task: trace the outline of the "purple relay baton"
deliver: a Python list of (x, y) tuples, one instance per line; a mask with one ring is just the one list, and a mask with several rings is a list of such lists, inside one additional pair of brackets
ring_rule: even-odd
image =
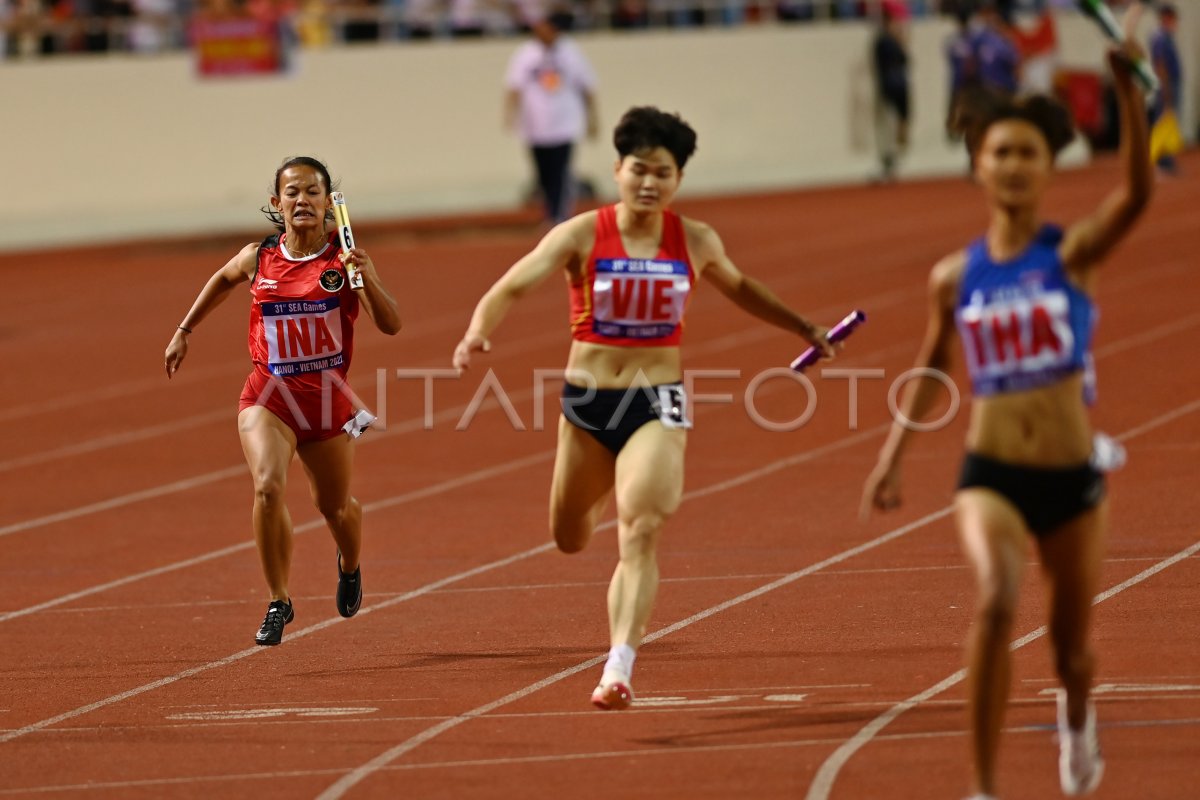
[[(830, 343), (836, 343), (846, 338), (853, 332), (855, 328), (866, 320), (866, 314), (860, 310), (855, 310), (830, 329), (826, 337)], [(810, 347), (790, 364), (792, 370), (802, 372), (821, 358), (820, 351), (815, 347)]]

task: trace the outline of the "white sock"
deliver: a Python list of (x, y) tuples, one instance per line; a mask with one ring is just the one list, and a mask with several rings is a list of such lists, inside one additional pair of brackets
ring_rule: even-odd
[(602, 683), (609, 683), (615, 681), (627, 681), (631, 678), (634, 662), (636, 658), (636, 651), (626, 643), (611, 647), (602, 678)]

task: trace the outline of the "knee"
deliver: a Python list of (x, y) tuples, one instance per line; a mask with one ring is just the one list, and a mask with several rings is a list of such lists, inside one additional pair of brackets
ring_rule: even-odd
[(254, 476), (255, 503), (261, 507), (272, 508), (282, 506), (284, 498), (285, 481), (279, 476), (272, 473), (262, 473)]
[(551, 520), (551, 532), (558, 550), (566, 554), (573, 554), (581, 551), (586, 547), (592, 532), (591, 525), (586, 522), (556, 518)]
[(337, 498), (315, 497), (314, 504), (321, 515), (329, 524), (339, 526), (344, 523), (351, 509), (351, 505), (355, 502), (353, 498)]
[(620, 535), (620, 555), (622, 559), (637, 559), (655, 556), (658, 541), (667, 517), (663, 514), (650, 512), (640, 514), (621, 520)]
[(1015, 588), (1001, 585), (983, 586), (976, 613), (976, 619), (981, 628), (987, 631), (1006, 635), (1014, 623), (1018, 597)]

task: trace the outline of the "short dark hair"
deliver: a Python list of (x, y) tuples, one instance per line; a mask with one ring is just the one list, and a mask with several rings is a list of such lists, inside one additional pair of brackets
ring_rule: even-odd
[[(328, 193), (334, 190), (336, 186), (325, 164), (318, 159), (310, 156), (293, 156), (285, 159), (276, 170), (271, 192), (272, 197), (279, 196), (280, 188), (279, 184), (283, 172), (292, 167), (305, 166), (314, 169), (321, 177)], [(260, 209), (278, 230), (285, 231), (285, 225), (281, 214), (268, 206), (264, 206)], [(332, 219), (331, 213), (327, 213), (326, 219)]]
[(614, 130), (613, 143), (622, 160), (629, 155), (662, 147), (672, 154), (678, 168), (682, 170), (696, 148), (697, 133), (678, 114), (664, 112), (653, 106), (642, 106), (629, 109), (622, 117)]
[(1011, 119), (1022, 120), (1031, 124), (1041, 132), (1049, 147), (1052, 157), (1056, 157), (1076, 137), (1071, 114), (1061, 102), (1049, 96), (1037, 94), (1015, 96), (985, 87), (974, 87), (961, 93), (956, 101), (950, 124), (951, 130), (962, 135), (973, 162), (989, 128), (999, 122)]

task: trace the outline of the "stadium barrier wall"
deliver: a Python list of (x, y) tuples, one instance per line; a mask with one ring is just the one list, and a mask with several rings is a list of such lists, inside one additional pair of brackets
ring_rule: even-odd
[[(313, 154), (327, 161), (346, 193), (354, 221), (512, 210), (529, 187), (532, 168), (518, 138), (501, 127), (502, 77), (517, 39), (423, 42), (299, 51), (291, 74), (268, 78), (198, 79), (190, 55), (72, 57), (2, 65), (0, 79), (6, 119), (2, 136), (7, 159), (8, 212), (0, 232), (0, 251), (136, 238), (263, 230), (256, 210), (266, 203), (274, 168), (287, 155)], [(873, 29), (868, 22), (580, 34), (577, 38), (599, 73), (600, 136), (577, 149), (576, 172), (594, 182), (603, 198), (613, 196), (611, 127), (628, 106), (650, 103), (681, 114), (699, 130), (698, 152), (686, 170), (685, 193), (730, 193), (865, 180), (877, 169), (873, 138), (873, 92), (868, 55)], [(924, 19), (913, 22), (910, 39), (914, 124), (902, 176), (951, 175), (965, 170), (965, 155), (943, 135), (947, 79), (942, 47), (952, 27), (943, 19)], [(1060, 22), (1062, 65), (1099, 70), (1104, 50), (1092, 25), (1069, 16)], [(1180, 36), (1189, 55), (1199, 50), (1196, 19)], [(1195, 131), (1195, 90), (1184, 113)], [(1190, 57), (1184, 66), (1200, 85), (1200, 66)]]

